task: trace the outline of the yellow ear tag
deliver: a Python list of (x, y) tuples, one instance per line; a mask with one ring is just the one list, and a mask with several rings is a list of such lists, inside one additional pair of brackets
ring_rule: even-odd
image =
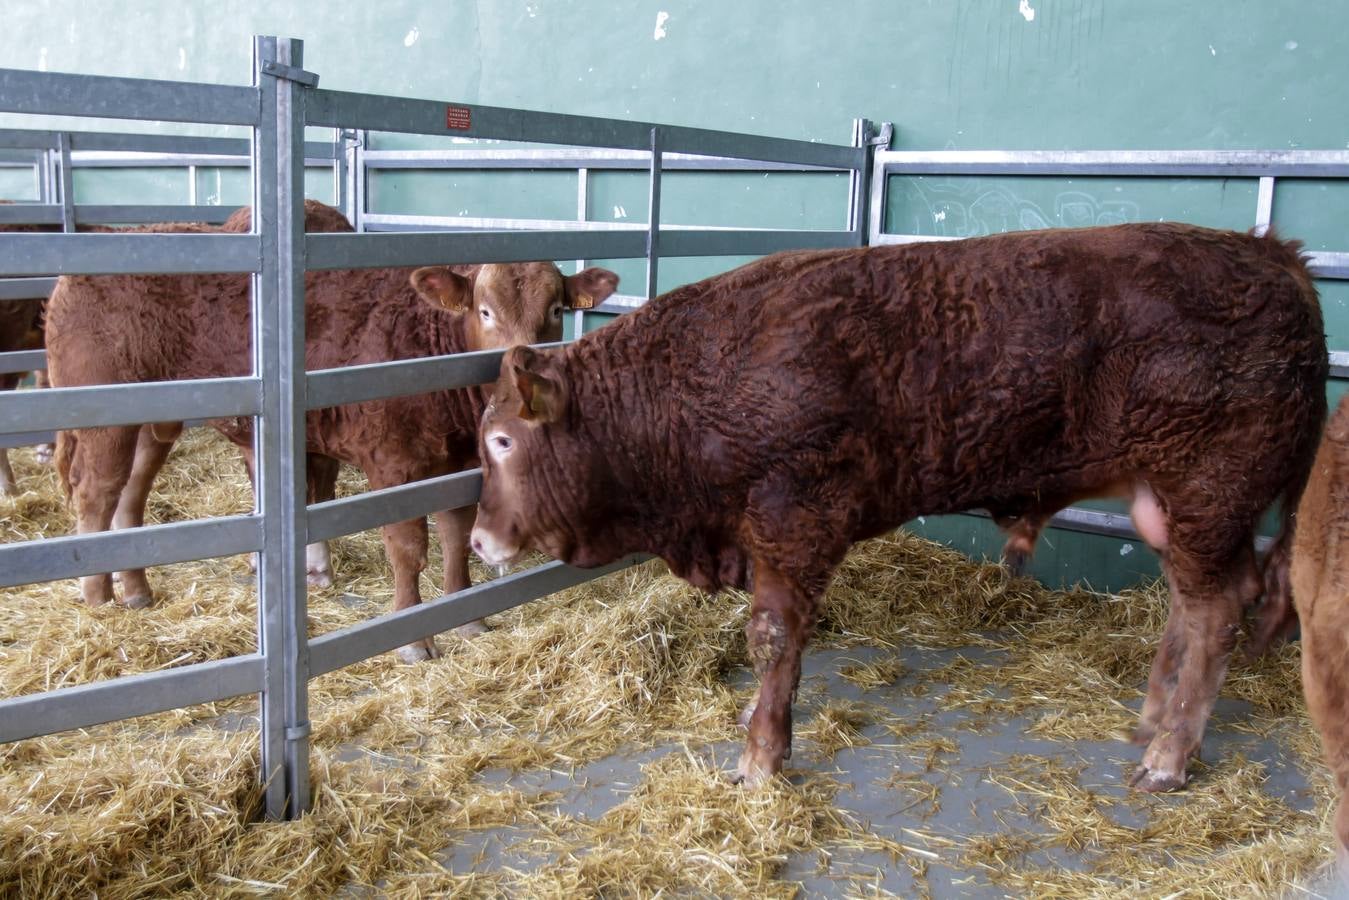
[(591, 295), (584, 293), (578, 293), (575, 297), (572, 306), (573, 309), (589, 309), (594, 307), (594, 300)]

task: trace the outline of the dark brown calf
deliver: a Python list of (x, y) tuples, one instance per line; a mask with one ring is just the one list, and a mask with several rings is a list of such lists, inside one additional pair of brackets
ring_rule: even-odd
[(1339, 797), (1334, 823), (1341, 877), (1349, 876), (1349, 803), (1345, 802), (1349, 785), (1349, 398), (1343, 399), (1328, 425), (1298, 510), (1291, 570), (1292, 588), (1301, 629), (1303, 683), (1309, 712), (1321, 734), (1326, 761), (1333, 773)]
[(705, 588), (753, 586), (748, 651), (761, 684), (738, 774), (756, 783), (778, 772), (790, 748), (792, 699), (821, 596), (851, 544), (921, 516), (984, 507), (1007, 525), (1031, 515), (1019, 535), (1027, 552), (1044, 518), (1075, 498), (1123, 494), (1145, 539), (1160, 553), (1173, 603), (1136, 735), (1148, 747), (1132, 781), (1142, 790), (1167, 790), (1184, 784), (1246, 609), (1262, 594), (1253, 536), (1261, 512), (1279, 500), (1290, 514), (1307, 476), (1324, 412), (1327, 357), (1317, 296), (1296, 244), (1176, 223), (1010, 234), (958, 242), (777, 255), (666, 294), (631, 315), (562, 349), (509, 351), (480, 433), (484, 481), (472, 546), (490, 563), (503, 563), (530, 546), (577, 565), (594, 566), (638, 550), (663, 556), (674, 572)]
[[(595, 304), (614, 290), (618, 278), (601, 268), (564, 278), (550, 262), (498, 266), (313, 272), (306, 279), (306, 365), (312, 370), (560, 339), (563, 307)], [(48, 306), (47, 340), (52, 383), (57, 387), (245, 375), (251, 370), (249, 279), (238, 275), (74, 276), (61, 278)], [(481, 389), (465, 389), (310, 411), (306, 425), (311, 464), (315, 456), (359, 466), (376, 489), (454, 472), (476, 463), (476, 429), (482, 408)], [(56, 458), (75, 505), (79, 533), (101, 531), (120, 523), (128, 485), (143, 509), (143, 497), (178, 431), (176, 423), (166, 427), (85, 429), (60, 433)], [(426, 562), (427, 536), (424, 517), (383, 527), (384, 542), (394, 573), (396, 610), (418, 603), (417, 577)], [(447, 593), (468, 586), (466, 537), (472, 509), (435, 513), (445, 556), (444, 585)], [(110, 577), (98, 574), (81, 579), (84, 599), (92, 605), (113, 599)], [(225, 420), (211, 423), (248, 454), (252, 437), (250, 420)], [(151, 592), (142, 572), (123, 572), (124, 597), (150, 599)], [(427, 658), (437, 651), (428, 638), (400, 651), (406, 659)]]

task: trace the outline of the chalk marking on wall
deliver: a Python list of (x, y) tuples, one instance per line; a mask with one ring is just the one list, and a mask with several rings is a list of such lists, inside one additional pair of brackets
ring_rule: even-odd
[(615, 205), (613, 208), (613, 218), (618, 219), (627, 217), (626, 209), (620, 205)]
[(185, 70), (186, 66), (186, 55), (185, 48), (179, 47), (178, 50), (178, 70)]
[(668, 12), (662, 11), (657, 12), (655, 28), (653, 35), (653, 39), (657, 41), (664, 39), (667, 35), (667, 31), (664, 24), (668, 22), (670, 17)]
[(404, 47), (411, 47), (419, 40), (420, 34), (419, 27), (414, 25), (407, 33), (403, 40)]
[(1211, 44), (1207, 46), (1211, 55), (1216, 57), (1216, 50)]
[(1031, 6), (1029, 0), (1019, 0), (1018, 11), (1023, 17), (1027, 23), (1034, 21), (1036, 12)]
[(1284, 45), (1284, 49), (1291, 51), (1296, 50), (1299, 46), (1297, 41), (1293, 40), (1288, 40)]
[(1126, 543), (1121, 546), (1119, 553), (1122, 557), (1127, 555), (1132, 552), (1134, 548), (1132, 544)]
[(48, 65), (48, 48), (44, 46), (40, 48), (39, 54), (39, 58), (37, 66), (38, 70), (43, 72), (47, 71)]

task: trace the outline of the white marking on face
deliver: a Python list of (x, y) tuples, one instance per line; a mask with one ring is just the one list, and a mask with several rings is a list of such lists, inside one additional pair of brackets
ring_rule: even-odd
[(513, 439), (503, 432), (497, 431), (488, 435), (486, 442), (489, 453), (495, 461), (503, 460), (510, 455), (514, 448)]

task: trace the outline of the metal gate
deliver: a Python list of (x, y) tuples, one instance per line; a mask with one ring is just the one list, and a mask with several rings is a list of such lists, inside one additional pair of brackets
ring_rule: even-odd
[[(249, 127), (254, 216), (252, 234), (0, 234), (0, 265), (8, 276), (129, 273), (252, 273), (254, 371), (247, 377), (16, 392), (0, 397), (0, 434), (9, 443), (29, 442), (57, 429), (254, 416), (257, 478), (255, 513), (0, 546), (0, 587), (258, 551), (258, 637), (256, 653), (0, 701), (0, 741), (12, 741), (252, 693), (260, 694), (262, 774), (269, 817), (294, 817), (309, 806), (307, 682), (319, 674), (619, 569), (631, 559), (591, 571), (552, 562), (309, 641), (306, 639), (305, 544), (475, 502), (481, 479), (475, 470), (305, 507), (304, 432), (306, 410), (495, 381), (502, 353), (491, 351), (310, 372), (304, 369), (304, 278), (306, 270), (550, 259), (645, 258), (647, 298), (652, 295), (661, 258), (765, 253), (794, 248), (862, 246), (866, 241), (871, 125), (855, 122), (851, 147), (663, 125), (322, 90), (303, 66), (301, 41), (256, 38), (253, 85), (242, 87), (0, 70), (0, 112), (222, 124)], [(642, 165), (649, 173), (650, 222), (639, 228), (534, 222), (530, 231), (502, 230), (521, 223), (470, 222), (472, 230), (408, 233), (304, 234), (305, 157), (332, 165), (338, 195), (361, 224), (389, 227), (444, 227), (446, 223), (380, 221), (361, 206), (368, 166), (394, 161), (351, 146), (340, 136), (365, 131), (465, 136), (594, 148), (571, 157), (585, 164)], [(736, 167), (734, 160), (757, 160), (798, 170), (848, 172), (850, 187), (846, 221), (835, 231), (661, 227), (661, 177), (668, 158), (676, 166)], [(81, 208), (69, 191), (73, 150), (184, 149), (236, 155), (243, 146), (228, 139), (72, 135), (48, 132), (31, 150), (49, 152), (38, 164), (39, 198), (62, 206), (39, 214), (71, 231), (76, 223), (201, 219), (199, 209)], [(45, 283), (0, 281), (0, 299), (41, 292)], [(305, 144), (306, 125), (337, 129), (335, 144)], [(25, 370), (38, 361), (32, 354), (0, 363)], [(23, 221), (33, 210), (4, 211), (0, 221)]]

